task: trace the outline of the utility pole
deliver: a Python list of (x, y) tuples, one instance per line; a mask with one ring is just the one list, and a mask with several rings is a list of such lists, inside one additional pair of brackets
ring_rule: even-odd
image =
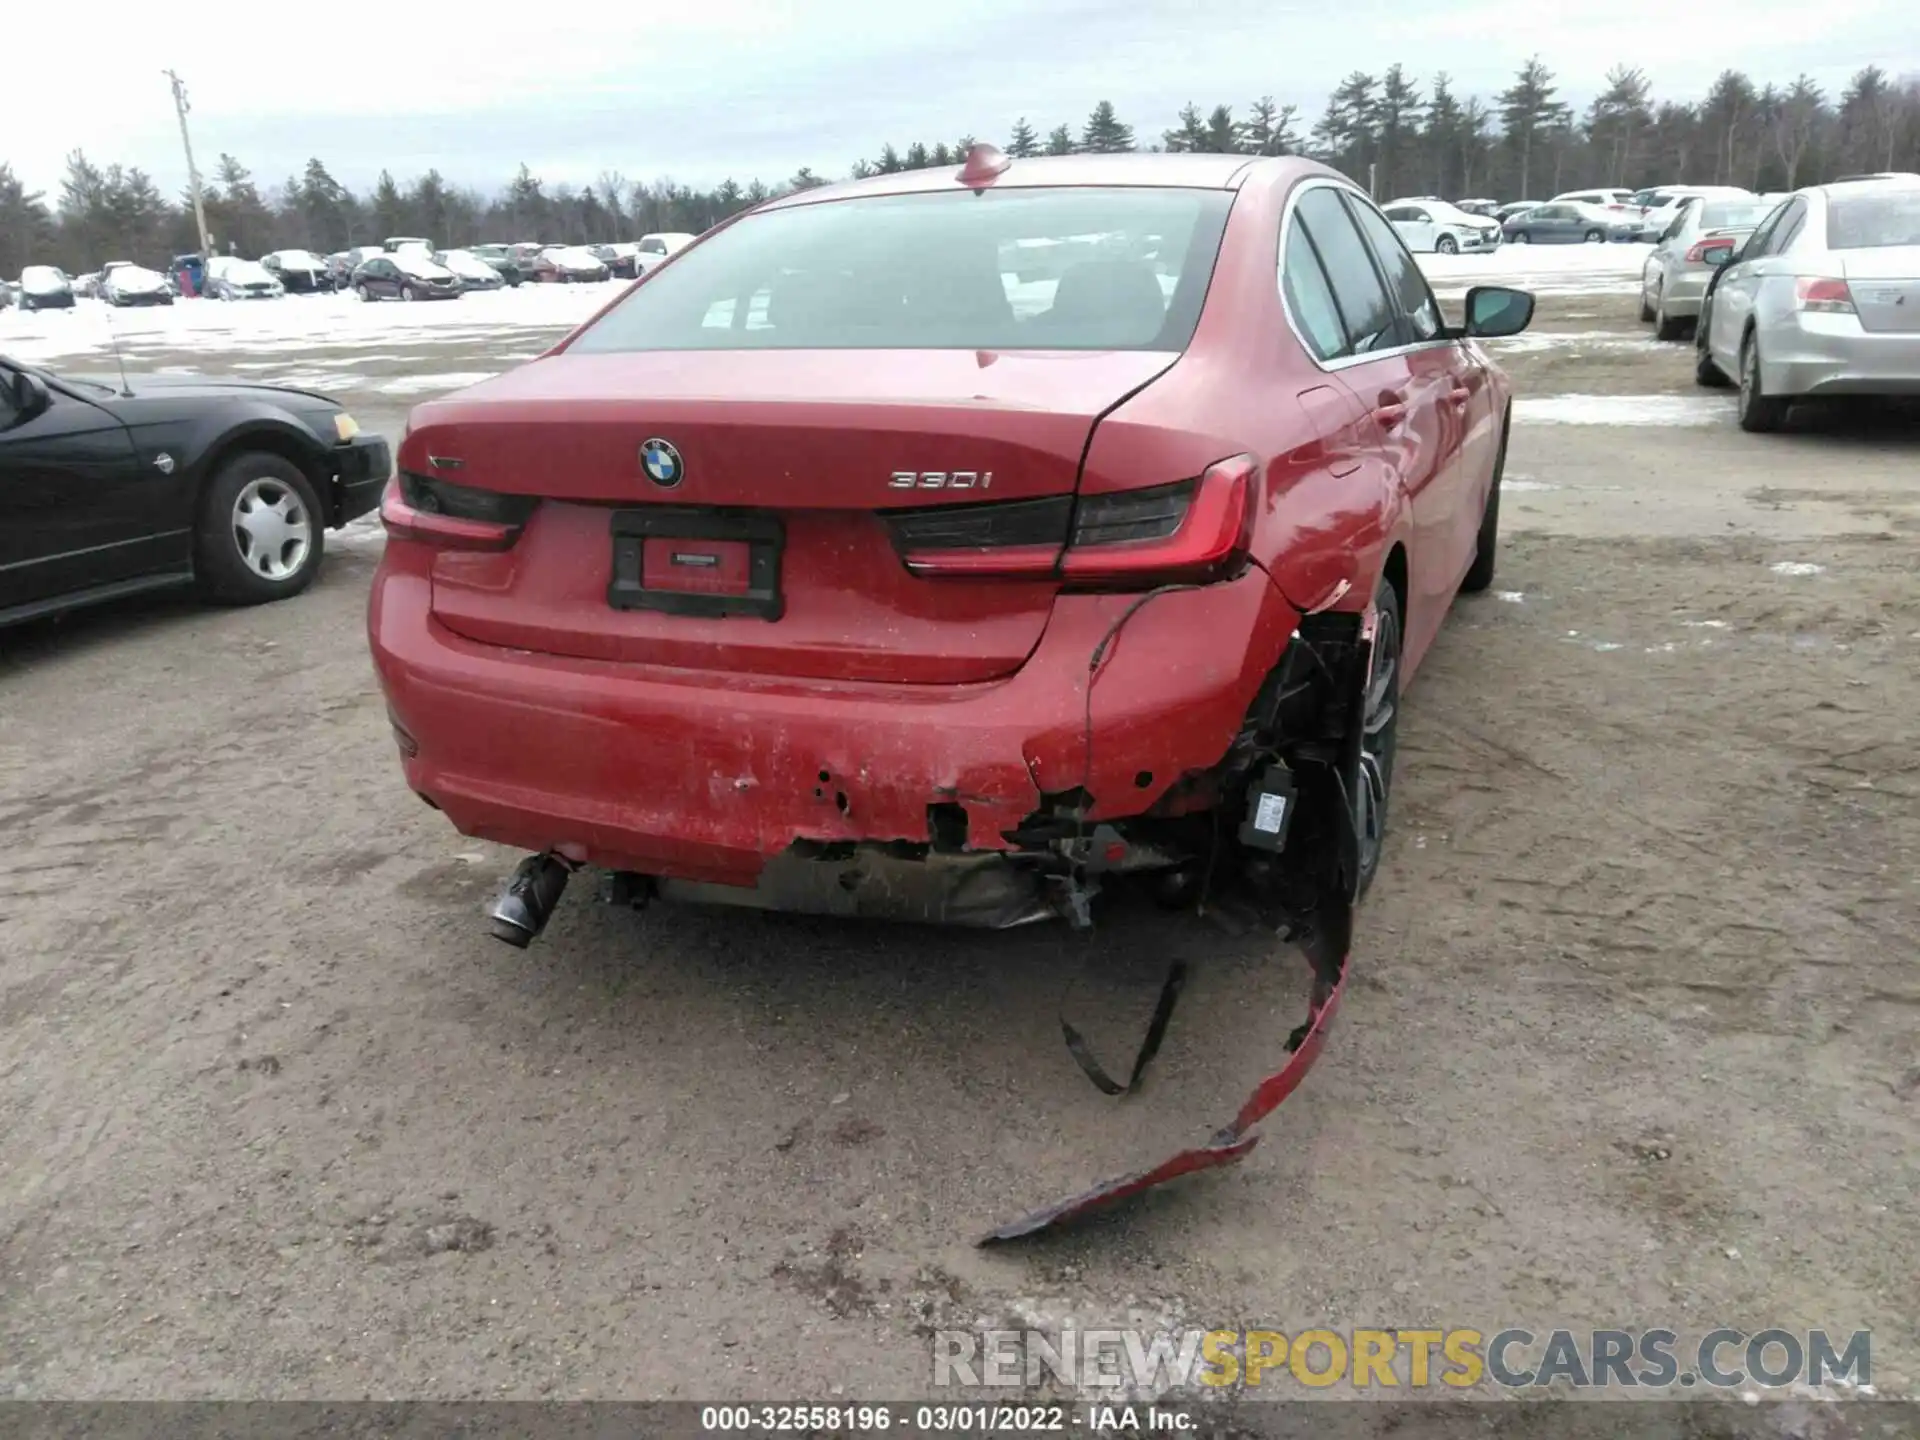
[(201, 181), (193, 156), (186, 118), (190, 108), (184, 83), (173, 70), (165, 70), (164, 74), (169, 78), (180, 127), (192, 194), (194, 213), (202, 254), (211, 259), (212, 247), (205, 216)]

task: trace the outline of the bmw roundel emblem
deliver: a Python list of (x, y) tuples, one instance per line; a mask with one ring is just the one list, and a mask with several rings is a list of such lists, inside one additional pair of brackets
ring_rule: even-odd
[(675, 488), (683, 479), (683, 464), (677, 448), (663, 439), (650, 438), (641, 445), (639, 453), (642, 464), (649, 479), (661, 488)]

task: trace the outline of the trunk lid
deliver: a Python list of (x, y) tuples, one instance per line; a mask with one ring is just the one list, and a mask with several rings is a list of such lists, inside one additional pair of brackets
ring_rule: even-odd
[(1920, 333), (1920, 246), (1892, 246), (1869, 249), (1837, 251), (1862, 327), (1872, 333)]
[[(886, 518), (888, 512), (1071, 496), (1096, 417), (1166, 369), (1176, 357), (1162, 352), (799, 351), (756, 350), (554, 355), (414, 411), (401, 467), (462, 485), (542, 498), (514, 548), (498, 554), (446, 551), (434, 560), (433, 614), (445, 628), (475, 641), (580, 658), (791, 677), (914, 683), (973, 683), (1013, 672), (1039, 642), (1057, 587), (1052, 580), (917, 578), (899, 560)], [(650, 477), (642, 447), (657, 439), (678, 451), (678, 479), (669, 487)], [(427, 456), (459, 462), (457, 469), (433, 467)]]

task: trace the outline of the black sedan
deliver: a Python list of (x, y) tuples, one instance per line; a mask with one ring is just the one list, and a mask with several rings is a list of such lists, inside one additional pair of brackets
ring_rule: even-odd
[(362, 433), (339, 405), (321, 394), (284, 388), (187, 377), (136, 377), (126, 386), (62, 377), (0, 358), (0, 626), (110, 599), (189, 584), (217, 603), (252, 604), (293, 596), (311, 584), (324, 554), (324, 533), (373, 510), (392, 470), (386, 440)]
[(462, 292), (459, 280), (452, 272), (422, 253), (404, 252), (395, 254), (374, 254), (359, 264), (352, 273), (352, 287), (363, 301), (393, 298), (408, 301), (458, 298)]

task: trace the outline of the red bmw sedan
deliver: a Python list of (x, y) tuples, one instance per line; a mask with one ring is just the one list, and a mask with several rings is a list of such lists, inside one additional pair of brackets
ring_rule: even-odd
[(1508, 381), (1475, 341), (1524, 329), (1534, 304), (1525, 292), (1481, 286), (1450, 321), (1380, 210), (1336, 171), (1299, 159), (1193, 154), (1020, 159), (977, 146), (962, 168), (903, 173), (806, 191), (758, 206), (657, 267), (537, 361), (414, 410), (382, 512), (390, 538), (372, 592), (368, 632), (409, 786), (461, 831), (532, 852), (493, 911), (494, 934), (525, 945), (580, 865), (613, 871), (621, 894), (995, 926), (1085, 913), (1102, 889), (1142, 882), (1177, 904), (1234, 886), (1287, 912), (1317, 886), (1356, 899), (1378, 867), (1392, 777), (1397, 705), (1458, 593), (1491, 583), (1510, 406)]

